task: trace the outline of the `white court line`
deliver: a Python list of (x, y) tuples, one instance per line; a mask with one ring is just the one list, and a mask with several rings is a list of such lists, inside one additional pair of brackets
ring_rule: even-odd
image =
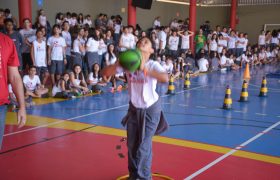
[(233, 112), (242, 113), (244, 112), (242, 111), (234, 110), (236, 111)]
[(188, 105), (182, 104), (178, 104), (179, 106), (188, 107)]
[[(128, 104), (124, 104), (126, 105), (123, 105), (115, 107), (102, 110), (87, 114), (79, 116), (78, 116), (64, 120), (59, 121), (57, 122), (49, 123), (42, 125), (31, 128), (30, 128), (23, 130), (10, 133), (6, 134), (4, 134), (4, 138), (5, 137), (21, 133), (29, 131), (34, 130), (41, 128), (46, 127), (53, 125), (62, 123), (66, 121), (77, 119), (83, 117), (89, 116), (92, 115), (97, 114), (108, 111), (120, 108), (127, 106), (128, 106)], [(205, 86), (198, 86), (200, 87), (192, 88), (187, 90), (181, 91), (175, 94), (177, 95), (189, 90), (196, 89), (203, 87), (207, 87)], [(170, 96), (169, 94), (167, 95), (162, 96), (160, 97), (165, 97)]]
[(116, 109), (123, 107), (128, 106), (128, 104), (120, 106), (119, 106), (103, 110), (98, 111), (91, 113), (79, 116), (78, 116), (64, 120), (59, 121), (57, 122), (49, 123), (42, 125), (31, 128), (30, 128), (23, 130), (11, 133), (5, 134), (4, 137), (7, 136), (8, 136), (20, 133), (29, 131), (37, 129), (44, 127), (50, 126), (53, 125), (62, 123), (66, 121), (77, 119), (79, 118), (88, 116), (104, 112)]
[(263, 131), (259, 133), (255, 136), (251, 138), (245, 142), (241, 144), (235, 148), (229, 151), (229, 152), (218, 158), (204, 167), (200, 169), (194, 173), (184, 179), (185, 180), (190, 180), (202, 173), (213, 166), (220, 162), (231, 155), (237, 151), (241, 149), (245, 146), (257, 139), (263, 135), (279, 125), (280, 125), (280, 121), (278, 121), (278, 122), (269, 127)]
[(265, 116), (268, 114), (256, 113), (255, 112), (256, 115)]
[(207, 107), (203, 106), (196, 106), (196, 108), (206, 109), (205, 108)]

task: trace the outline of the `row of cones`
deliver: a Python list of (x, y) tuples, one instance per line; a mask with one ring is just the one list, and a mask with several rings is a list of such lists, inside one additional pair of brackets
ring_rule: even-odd
[[(174, 77), (171, 75), (169, 82), (167, 94), (169, 94), (174, 95), (175, 93)], [(184, 87), (184, 91), (185, 90), (189, 89), (191, 84), (190, 79), (190, 75), (188, 72), (185, 77)]]
[[(248, 92), (248, 82), (245, 80), (244, 79), (241, 92), (239, 102), (247, 102), (248, 100), (249, 95)], [(226, 91), (226, 92), (224, 100), (223, 109), (231, 109), (232, 104), (231, 91), (230, 87), (228, 85)], [(268, 92), (267, 83), (266, 77), (263, 77), (262, 83), (259, 95), (261, 97), (266, 97)]]

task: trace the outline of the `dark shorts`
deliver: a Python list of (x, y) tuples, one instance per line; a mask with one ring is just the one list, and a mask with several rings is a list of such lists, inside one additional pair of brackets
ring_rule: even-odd
[(51, 63), (51, 68), (50, 70), (51, 74), (60, 74), (60, 76), (63, 72), (64, 63), (62, 59), (62, 61), (54, 60), (52, 60)]
[(36, 67), (37, 73), (39, 76), (40, 76), (48, 72), (48, 68), (46, 67)]
[(23, 70), (27, 69), (27, 66), (29, 66), (29, 67), (33, 65), (33, 64), (30, 53), (22, 53), (22, 68)]

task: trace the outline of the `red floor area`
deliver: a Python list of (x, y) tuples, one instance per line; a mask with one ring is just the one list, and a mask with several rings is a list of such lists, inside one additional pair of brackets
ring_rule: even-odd
[[(39, 142), (39, 143), (6, 153), (0, 155), (0, 169), (1, 179), (5, 180), (26, 179), (38, 179), (42, 180), (57, 179), (63, 179), (72, 180), (80, 179), (85, 180), (89, 179), (106, 180), (113, 180), (120, 176), (127, 174), (126, 142), (121, 142), (121, 137), (80, 132), (63, 136), (61, 135), (73, 132), (59, 129), (41, 128), (42, 129), (6, 137), (4, 141), (4, 148), (2, 152), (32, 143)], [(153, 172), (169, 176), (175, 179), (182, 179), (186, 177), (221, 156), (221, 154), (213, 153), (194, 149), (175, 146), (159, 143), (154, 143)], [(198, 177), (198, 179), (215, 179), (219, 178), (224, 179), (280, 179), (280, 175), (279, 166), (241, 158), (234, 157), (230, 157), (207, 171)], [(46, 138), (51, 140), (43, 142)], [(53, 138), (60, 135), (62, 137)], [(268, 174), (270, 177), (266, 178)]]

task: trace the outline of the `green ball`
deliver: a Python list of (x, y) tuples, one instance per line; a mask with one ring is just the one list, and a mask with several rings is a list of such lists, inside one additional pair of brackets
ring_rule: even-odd
[(141, 53), (140, 51), (136, 49), (137, 50), (128, 50), (121, 53), (119, 57), (119, 61), (121, 66), (125, 69), (131, 72), (134, 72), (140, 68), (141, 62)]

